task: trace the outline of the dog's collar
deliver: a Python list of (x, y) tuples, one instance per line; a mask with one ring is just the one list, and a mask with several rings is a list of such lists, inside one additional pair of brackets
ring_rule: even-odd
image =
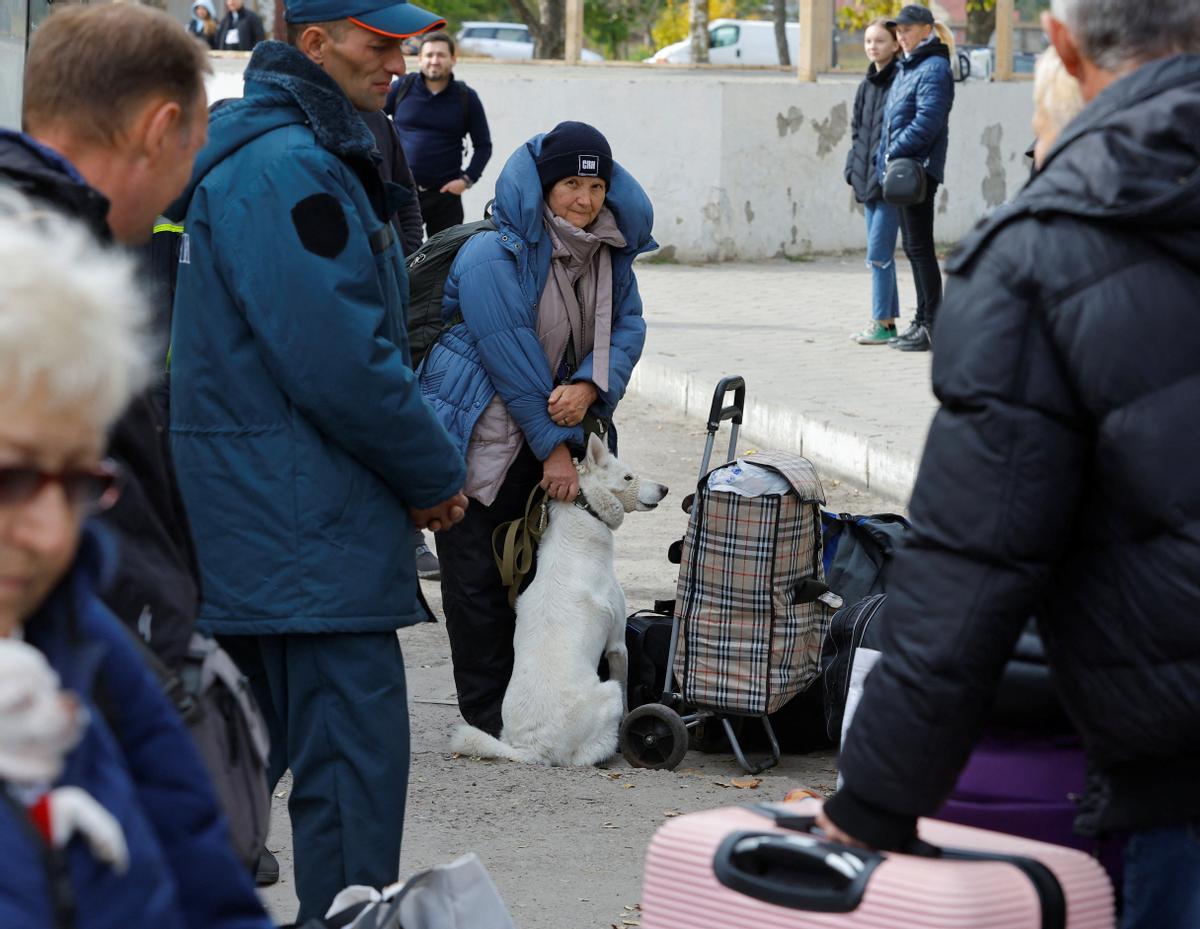
[(596, 511), (588, 500), (582, 489), (581, 489), (576, 497), (572, 502), (574, 506), (586, 512), (605, 525), (609, 525), (600, 514)]

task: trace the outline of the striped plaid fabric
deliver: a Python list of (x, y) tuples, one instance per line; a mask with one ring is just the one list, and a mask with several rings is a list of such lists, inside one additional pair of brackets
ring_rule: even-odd
[(805, 578), (823, 578), (819, 506), (824, 503), (823, 491), (812, 464), (802, 457), (781, 453), (761, 453), (748, 460), (777, 471), (790, 482), (792, 493), (751, 498), (728, 492), (709, 492), (706, 476), (700, 483), (683, 544), (676, 610), (682, 624), (675, 667), (687, 704), (728, 713), (758, 715), (773, 712), (810, 684), (818, 672), (821, 644), (830, 611), (820, 602), (796, 603), (796, 588)]

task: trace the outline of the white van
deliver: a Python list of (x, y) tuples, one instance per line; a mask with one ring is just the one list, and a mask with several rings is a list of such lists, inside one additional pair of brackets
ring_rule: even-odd
[[(709, 60), (712, 65), (780, 65), (773, 22), (730, 19), (716, 19), (709, 24)], [(649, 60), (658, 63), (691, 63), (691, 37), (658, 50)], [(799, 23), (789, 22), (785, 27), (790, 58), (793, 65), (798, 61)]]
[[(505, 60), (516, 60), (531, 59), (533, 52), (533, 38), (528, 27), (522, 23), (469, 21), (464, 23), (456, 38), (461, 51), (470, 55), (479, 55)], [(603, 56), (587, 49), (581, 49), (582, 61), (604, 61)]]

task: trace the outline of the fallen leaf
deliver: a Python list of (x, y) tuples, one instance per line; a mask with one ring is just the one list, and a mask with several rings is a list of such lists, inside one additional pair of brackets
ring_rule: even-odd
[(636, 785), (631, 783), (627, 783), (622, 786), (626, 789), (633, 789)]
[(794, 788), (787, 793), (784, 798), (784, 802), (789, 802), (798, 801), (810, 798), (821, 799), (821, 794), (807, 788)]
[(663, 816), (669, 818), (675, 817), (681, 815), (682, 815), (682, 811), (675, 809), (668, 809), (663, 811)]
[(598, 771), (598, 775), (604, 778), (612, 780), (620, 779), (623, 775), (619, 772), (614, 772)]
[(286, 790), (276, 793), (274, 796), (281, 799), (287, 797), (288, 793)]
[(629, 919), (625, 918), (627, 919), (622, 919), (622, 925), (627, 926), (640, 926), (640, 921), (633, 919)]
[(756, 789), (762, 782), (761, 778), (755, 777), (737, 777), (730, 780), (730, 786), (740, 789)]
[(602, 822), (602, 828), (609, 829), (616, 829), (620, 827), (612, 822)]

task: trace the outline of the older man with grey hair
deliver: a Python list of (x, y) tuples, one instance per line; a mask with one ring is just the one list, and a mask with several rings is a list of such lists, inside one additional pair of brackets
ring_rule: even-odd
[(1200, 324), (1200, 3), (1192, 0), (1056, 0), (1043, 25), (1067, 70), (1078, 79), (1087, 107), (1062, 132), (1035, 179), (964, 241), (952, 257), (932, 376), (941, 405), (931, 429), (911, 504), (914, 534), (898, 556), (884, 614), (884, 655), (871, 674), (840, 757), (845, 786), (826, 805), (821, 823), (834, 838), (884, 847), (903, 846), (913, 835), (916, 817), (936, 812), (987, 723), (1000, 674), (1029, 616), (1036, 617), (1052, 668), (1056, 692), (1082, 739), (1090, 776), (1075, 828), (1083, 834), (1126, 836), (1123, 929), (1192, 929), (1200, 925), (1200, 551)]

